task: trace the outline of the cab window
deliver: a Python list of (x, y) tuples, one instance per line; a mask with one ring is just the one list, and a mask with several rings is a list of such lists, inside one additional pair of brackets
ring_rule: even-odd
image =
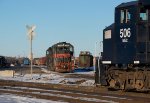
[(49, 51), (46, 51), (47, 56), (49, 53)]
[(126, 10), (126, 23), (130, 22), (131, 18), (131, 14), (130, 14), (129, 10)]
[(124, 23), (125, 17), (124, 10), (121, 10), (121, 23)]
[(120, 14), (121, 12), (121, 23), (129, 23), (131, 20), (131, 14), (129, 10), (128, 9), (125, 9), (121, 10)]
[(144, 8), (143, 7), (140, 11), (140, 19), (141, 21), (145, 21), (148, 20), (148, 10)]

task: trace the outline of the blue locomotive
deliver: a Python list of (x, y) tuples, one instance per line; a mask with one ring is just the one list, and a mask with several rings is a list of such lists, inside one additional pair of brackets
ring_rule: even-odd
[(23, 65), (30, 65), (30, 59), (28, 58), (24, 58), (23, 61)]
[(131, 89), (142, 90), (146, 90), (150, 89), (150, 0), (136, 0), (138, 1), (134, 1), (120, 4), (115, 9), (115, 22), (111, 25), (107, 27), (103, 30), (103, 48), (102, 59), (97, 62), (96, 65), (96, 75), (95, 80), (97, 84), (106, 85), (112, 88), (118, 89), (122, 89), (126, 90)]

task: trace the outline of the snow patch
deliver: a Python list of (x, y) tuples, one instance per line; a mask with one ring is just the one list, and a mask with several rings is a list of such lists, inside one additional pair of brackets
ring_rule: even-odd
[(42, 71), (46, 73), (50, 73), (51, 72), (44, 68), (41, 68), (41, 72)]
[(57, 101), (47, 100), (34, 98), (24, 97), (13, 95), (5, 94), (1, 94), (0, 97), (0, 103), (69, 103), (67, 102), (63, 102)]
[[(0, 79), (7, 80), (12, 80), (16, 81), (29, 82), (45, 83), (58, 84), (74, 85), (89, 86), (94, 86), (94, 80), (89, 80), (85, 78), (74, 78), (66, 77), (66, 75), (61, 73), (57, 73), (52, 71), (49, 71), (43, 67), (42, 66), (41, 70), (46, 73), (34, 74), (32, 74), (32, 78), (31, 79), (31, 74), (20, 75), (19, 73), (15, 73), (14, 77), (4, 77), (0, 76)], [(82, 72), (78, 73), (82, 75), (83, 74), (93, 75), (93, 71), (89, 72)], [(72, 74), (70, 73), (66, 73), (70, 75)]]
[(93, 80), (88, 80), (80, 84), (80, 86), (94, 86), (95, 81)]

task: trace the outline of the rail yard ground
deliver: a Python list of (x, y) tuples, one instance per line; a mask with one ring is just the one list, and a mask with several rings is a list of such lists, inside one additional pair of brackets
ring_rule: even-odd
[(0, 77), (0, 103), (19, 103), (17, 102), (26, 103), (32, 103), (30, 102), (39, 103), (131, 103), (135, 102), (138, 103), (149, 103), (150, 101), (150, 94), (148, 93), (137, 93), (133, 92), (115, 91), (109, 91), (106, 87), (96, 86), (94, 83), (94, 72), (92, 71), (87, 71), (82, 72), (77, 70), (73, 73), (59, 73), (48, 71), (43, 67), (34, 67), (33, 70), (33, 78), (31, 79), (30, 71), (30, 67), (13, 67), (8, 69), (16, 71), (14, 77)]

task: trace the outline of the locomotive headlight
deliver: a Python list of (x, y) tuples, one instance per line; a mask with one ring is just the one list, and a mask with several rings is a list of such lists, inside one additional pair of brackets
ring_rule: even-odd
[(102, 64), (111, 64), (111, 61), (102, 61)]
[(134, 64), (139, 64), (141, 62), (139, 61), (134, 61)]

